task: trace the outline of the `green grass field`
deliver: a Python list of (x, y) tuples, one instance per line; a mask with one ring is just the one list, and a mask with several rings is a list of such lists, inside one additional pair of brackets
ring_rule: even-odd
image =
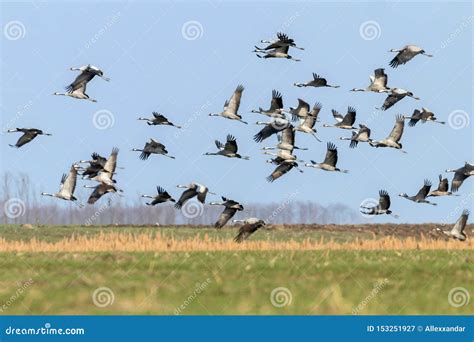
[[(470, 250), (447, 251), (443, 250), (361, 251), (343, 250), (339, 251), (254, 251), (210, 252), (162, 252), (40, 253), (1, 252), (0, 259), (2, 274), (0, 281), (0, 314), (244, 314), (350, 314), (354, 312), (361, 314), (474, 314), (473, 301), (457, 308), (448, 302), (448, 294), (452, 288), (463, 287), (472, 293), (474, 252)], [(98, 234), (100, 228), (68, 228), (46, 227), (31, 229), (6, 226), (0, 230), (0, 236), (10, 240), (38, 238), (56, 241), (74, 234)], [(270, 233), (274, 239), (297, 238), (320, 238), (320, 234), (334, 234), (329, 232), (299, 231), (282, 230)], [(214, 229), (171, 228), (159, 230), (164, 234), (172, 234), (177, 238), (193, 237), (197, 234), (216, 234)], [(269, 231), (260, 231), (254, 238), (266, 239)], [(236, 230), (226, 229), (219, 233), (233, 236)], [(151, 228), (126, 228), (134, 233)], [(109, 288), (101, 295), (93, 292), (102, 287)], [(342, 240), (353, 239), (353, 235), (344, 233)], [(271, 296), (274, 289), (278, 295)]]

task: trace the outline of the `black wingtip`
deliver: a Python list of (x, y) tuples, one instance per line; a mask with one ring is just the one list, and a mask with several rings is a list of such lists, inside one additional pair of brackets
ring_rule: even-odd
[(398, 67), (400, 63), (399, 64), (398, 60), (396, 56), (395, 58), (391, 60), (389, 64), (392, 68), (396, 68)]
[(241, 234), (237, 235), (234, 239), (234, 243), (235, 242), (240, 244), (243, 240), (243, 238), (239, 235)]
[(263, 140), (263, 135), (259, 133), (255, 135), (254, 134), (253, 140), (258, 143), (262, 142), (264, 139)]
[(350, 143), (349, 147), (352, 148), (356, 148), (358, 145), (358, 141), (352, 140)]
[(331, 142), (328, 142), (327, 145), (327, 149), (330, 150), (336, 150), (337, 148), (335, 144)]

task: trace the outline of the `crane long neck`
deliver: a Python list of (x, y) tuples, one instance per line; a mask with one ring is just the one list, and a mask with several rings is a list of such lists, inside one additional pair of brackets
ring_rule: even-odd
[(44, 196), (56, 197), (58, 195), (51, 193), (47, 193), (44, 192), (40, 194)]

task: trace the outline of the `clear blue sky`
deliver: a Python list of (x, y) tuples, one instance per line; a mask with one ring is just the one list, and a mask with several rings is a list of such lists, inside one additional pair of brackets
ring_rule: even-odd
[[(93, 150), (107, 156), (115, 145), (120, 148), (118, 181), (131, 201), (135, 201), (138, 193), (151, 193), (158, 184), (178, 195), (175, 185), (195, 181), (208, 185), (211, 190), (243, 202), (280, 202), (297, 189), (299, 198), (325, 204), (341, 202), (357, 210), (363, 199), (378, 196), (378, 189), (387, 189), (392, 196), (393, 210), (401, 215), (399, 221), (389, 217), (376, 218), (373, 222), (425, 222), (442, 221), (459, 206), (472, 206), (472, 202), (461, 203), (474, 188), (474, 180), (470, 179), (461, 187), (460, 197), (434, 199), (438, 207), (412, 203), (396, 196), (400, 192), (415, 194), (427, 177), (437, 186), (437, 175), (447, 168), (456, 168), (473, 159), (472, 76), (472, 16), (471, 3), (322, 3), (184, 2), (178, 3), (133, 1), (129, 2), (69, 3), (49, 2), (2, 3), (1, 104), (2, 130), (15, 127), (38, 127), (55, 135), (40, 138), (18, 150), (8, 147), (20, 136), (16, 134), (1, 135), (1, 171), (25, 171), (42, 191), (56, 191), (61, 175), (74, 161), (87, 158)], [(311, 149), (297, 153), (301, 159), (323, 161), (327, 141), (334, 141), (339, 149), (339, 167), (350, 170), (349, 174), (330, 173), (308, 168), (303, 175), (293, 171), (270, 185), (264, 179), (274, 170), (251, 137), (262, 127), (252, 124), (266, 117), (250, 113), (251, 109), (268, 106), (272, 89), (282, 91), (285, 107), (296, 106), (298, 96), (313, 104), (318, 101), (323, 104), (318, 131), (323, 144), (308, 135), (297, 135), (297, 144)], [(350, 135), (349, 131), (319, 127), (323, 123), (333, 123), (331, 108), (343, 112), (350, 105), (357, 108), (357, 123), (365, 122), (371, 127), (373, 138), (385, 138), (392, 128), (396, 114), (410, 115), (415, 108), (428, 107), (444, 122), (453, 111), (463, 110), (471, 120), (470, 126), (456, 130), (447, 125), (427, 124), (406, 128), (402, 142), (407, 154), (391, 149), (375, 149), (363, 144), (353, 151), (337, 137)], [(348, 92), (352, 87), (367, 87), (369, 75), (378, 67), (384, 67), (389, 76), (389, 86), (412, 90), (422, 101), (406, 98), (386, 112), (376, 111), (386, 96), (382, 94)], [(95, 79), (88, 85), (87, 92), (97, 103), (50, 95), (72, 81), (77, 73), (67, 69), (90, 63), (103, 69), (112, 82)], [(277, 31), (287, 32), (305, 51), (292, 50), (292, 54), (302, 62), (257, 59), (250, 51), (259, 40), (271, 38)], [(218, 112), (238, 84), (245, 85), (240, 112), (251, 125), (206, 116), (210, 112)], [(214, 139), (224, 140), (229, 132), (237, 137), (241, 154), (252, 156), (249, 161), (201, 155), (215, 150)], [(387, 50), (417, 43), (435, 58), (418, 56), (406, 65), (393, 69), (387, 65), (394, 55)], [(151, 136), (163, 142), (176, 160), (154, 155), (144, 163), (131, 148), (140, 148)], [(310, 80), (312, 72), (317, 72), (342, 87), (338, 89), (295, 88), (292, 83)], [(149, 115), (156, 110), (187, 129), (180, 131), (171, 127), (150, 127), (136, 118)], [(104, 131), (94, 128), (93, 113), (104, 109), (113, 113), (114, 125)], [(24, 27), (24, 38), (9, 40), (4, 26), (11, 21), (20, 21)], [(202, 28), (196, 40), (183, 38), (182, 27), (188, 21), (198, 21)], [(366, 40), (361, 37), (360, 26), (367, 21), (375, 21), (376, 39)], [(277, 141), (274, 137), (264, 144)]]

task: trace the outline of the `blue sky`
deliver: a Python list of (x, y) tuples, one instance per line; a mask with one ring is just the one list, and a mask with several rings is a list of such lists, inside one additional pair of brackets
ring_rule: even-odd
[[(392, 196), (392, 209), (401, 216), (399, 220), (388, 217), (375, 218), (373, 222), (441, 222), (459, 208), (472, 206), (473, 181), (468, 179), (461, 189), (459, 197), (435, 199), (437, 207), (413, 203), (395, 196), (403, 191), (414, 195), (427, 177), (437, 186), (437, 175), (448, 168), (456, 168), (473, 159), (472, 80), (472, 3), (394, 3), (216, 2), (177, 3), (132, 1), (126, 2), (78, 3), (48, 2), (2, 3), (2, 94), (1, 99), (2, 131), (15, 127), (37, 127), (55, 135), (40, 138), (18, 150), (9, 148), (20, 135), (2, 134), (0, 171), (27, 172), (37, 187), (49, 192), (56, 190), (62, 173), (67, 171), (73, 161), (87, 158), (94, 151), (107, 156), (115, 145), (120, 148), (119, 163), (122, 168), (116, 178), (130, 200), (135, 201), (138, 193), (150, 193), (159, 184), (177, 196), (175, 185), (196, 181), (208, 185), (211, 190), (243, 202), (279, 202), (297, 189), (299, 198), (325, 204), (340, 202), (357, 210), (364, 198), (378, 198), (378, 189), (386, 189)], [(301, 174), (295, 170), (270, 185), (265, 179), (273, 169), (259, 149), (277, 140), (273, 137), (260, 146), (251, 139), (262, 128), (252, 123), (266, 118), (249, 111), (259, 107), (268, 107), (272, 89), (282, 91), (285, 107), (296, 106), (298, 97), (312, 104), (317, 101), (323, 104), (318, 131), (323, 144), (308, 135), (297, 135), (297, 145), (310, 148), (297, 154), (301, 159), (323, 161), (327, 141), (335, 142), (339, 150), (339, 167), (350, 170), (349, 174), (330, 173), (308, 168)], [(467, 116), (470, 123), (459, 129), (446, 125), (429, 124), (407, 127), (402, 141), (407, 154), (391, 149), (375, 149), (363, 144), (353, 151), (338, 137), (351, 135), (349, 131), (320, 127), (322, 123), (333, 123), (331, 108), (344, 113), (349, 104), (357, 109), (357, 123), (367, 123), (376, 139), (387, 137), (392, 128), (396, 114), (410, 115), (415, 108), (428, 107), (443, 121), (448, 121), (449, 114)], [(374, 110), (384, 101), (384, 94), (352, 93), (348, 89), (368, 86), (368, 76), (378, 67), (384, 67), (389, 76), (389, 86), (409, 89), (422, 100), (404, 99), (386, 112)], [(102, 68), (112, 82), (95, 79), (88, 84), (87, 92), (97, 103), (53, 96), (53, 92), (60, 91), (76, 77), (76, 73), (67, 69), (90, 63)], [(258, 59), (250, 52), (260, 39), (269, 39), (279, 31), (287, 32), (305, 51), (293, 50), (291, 54), (303, 61)], [(245, 85), (240, 112), (249, 125), (206, 115), (210, 112), (219, 112), (238, 84)], [(249, 161), (202, 155), (215, 150), (214, 139), (224, 140), (228, 133), (236, 136), (241, 154), (252, 156)], [(387, 51), (408, 44), (418, 44), (435, 57), (417, 56), (407, 64), (393, 70), (388, 64), (394, 54)], [(164, 143), (175, 160), (154, 155), (144, 163), (131, 148), (140, 148), (152, 137)], [(186, 130), (178, 130), (172, 127), (150, 127), (136, 119), (140, 116), (150, 116), (152, 111), (159, 111)], [(296, 88), (291, 84), (309, 80), (313, 71), (342, 87), (338, 89)], [(93, 121), (94, 113), (103, 110), (112, 113), (113, 125), (106, 129), (97, 129)], [(183, 35), (183, 27), (190, 22), (197, 22), (197, 37)], [(7, 31), (6, 24), (20, 21), (20, 39)], [(361, 32), (369, 24), (366, 36)]]

